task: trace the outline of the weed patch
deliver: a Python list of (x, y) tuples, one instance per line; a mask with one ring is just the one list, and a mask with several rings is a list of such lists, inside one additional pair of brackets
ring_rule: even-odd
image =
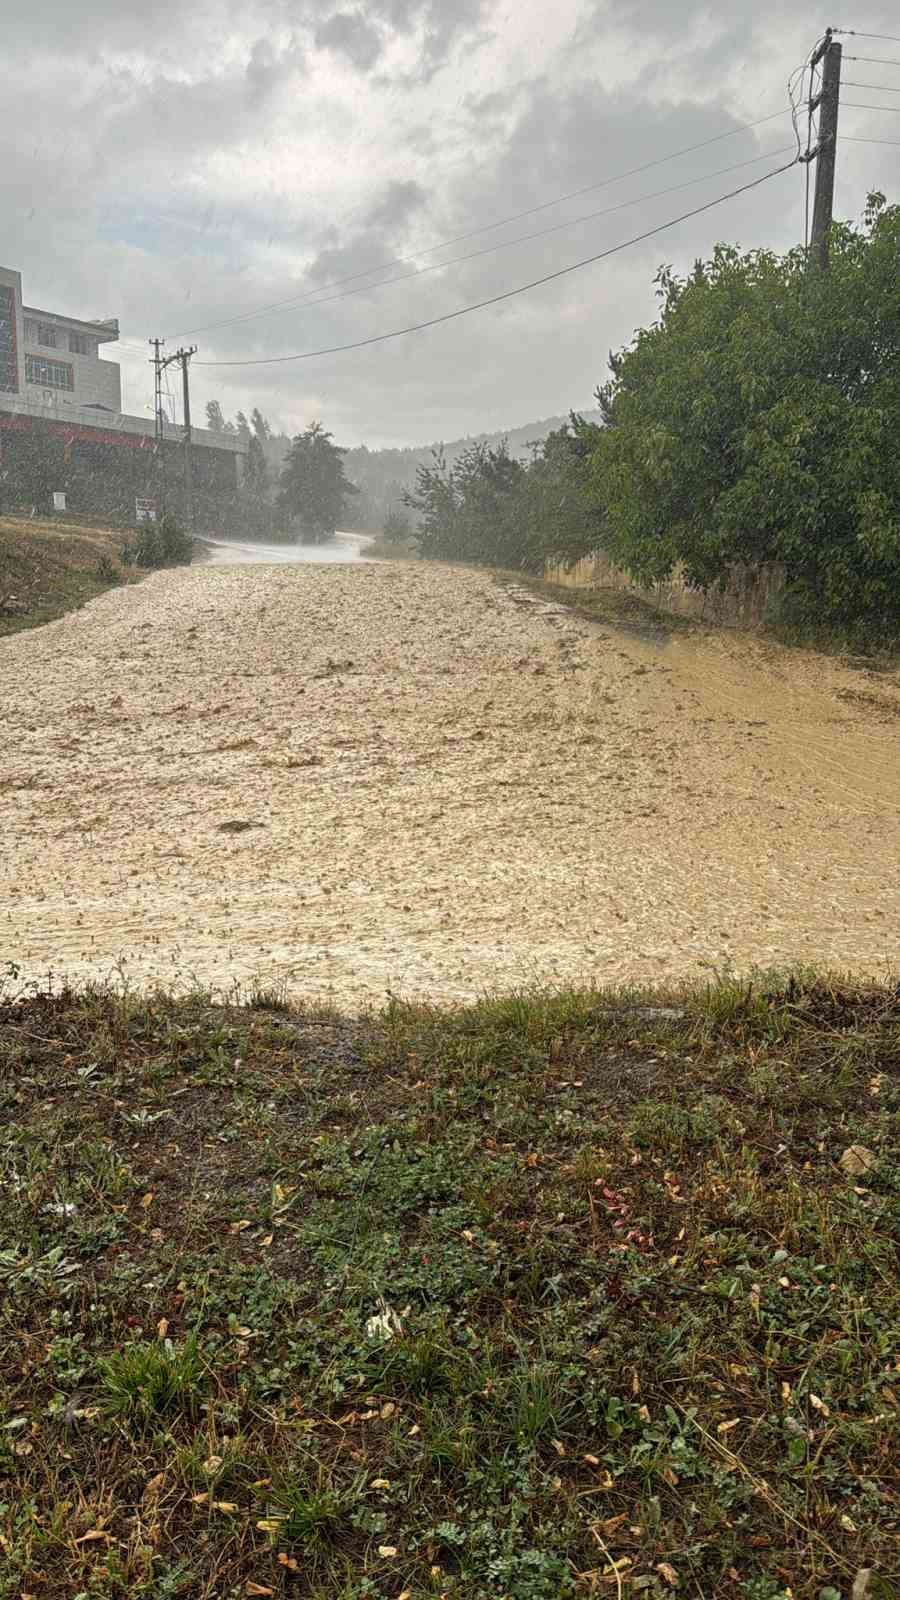
[(365, 1020), (291, 1013), (277, 991), (226, 1007), (203, 995), (7, 994), (0, 1016), (0, 1499), (0, 1597), (108, 1600), (276, 1595), (305, 1600), (545, 1600), (685, 1594), (708, 1600), (844, 1600), (895, 1597), (900, 1205), (900, 997), (894, 989), (832, 984), (808, 976), (675, 994), (541, 993), (494, 998), (454, 1012), (398, 1005)]

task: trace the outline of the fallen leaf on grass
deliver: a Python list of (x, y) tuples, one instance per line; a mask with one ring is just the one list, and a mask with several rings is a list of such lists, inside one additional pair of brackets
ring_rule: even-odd
[(670, 1563), (665, 1562), (661, 1562), (656, 1565), (656, 1570), (672, 1588), (677, 1587), (679, 1582), (679, 1578), (677, 1573)]
[(871, 1150), (859, 1144), (855, 1144), (848, 1147), (843, 1153), (838, 1162), (839, 1167), (848, 1175), (857, 1176), (869, 1171), (871, 1167), (875, 1165), (877, 1158)]
[(284, 1552), (279, 1552), (277, 1559), (279, 1564), (291, 1572), (297, 1572), (299, 1569), (299, 1563), (297, 1559), (289, 1556)]
[(399, 1554), (398, 1547), (387, 1545), (379, 1545), (377, 1548), (379, 1556), (385, 1559), (393, 1559)]
[(830, 1414), (830, 1410), (826, 1403), (821, 1398), (810, 1392), (809, 1397), (810, 1403), (814, 1409), (827, 1418)]
[(602, 1536), (606, 1538), (615, 1533), (627, 1520), (627, 1513), (622, 1513), (602, 1521), (594, 1525), (593, 1531), (599, 1531)]
[(75, 1545), (90, 1542), (94, 1542), (100, 1540), (110, 1543), (114, 1542), (111, 1535), (104, 1530), (98, 1529), (94, 1529), (87, 1532), (75, 1540)]
[(272, 1587), (259, 1584), (251, 1580), (248, 1580), (245, 1592), (251, 1596), (273, 1596), (275, 1592)]
[(169, 1321), (164, 1317), (159, 1320), (157, 1327), (157, 1334), (160, 1339), (164, 1339), (168, 1333), (169, 1327)]
[(717, 1434), (724, 1435), (730, 1432), (739, 1425), (741, 1418), (735, 1418), (718, 1424), (717, 1429)]

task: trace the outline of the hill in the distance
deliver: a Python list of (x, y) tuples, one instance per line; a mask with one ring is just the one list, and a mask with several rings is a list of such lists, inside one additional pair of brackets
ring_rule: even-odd
[[(442, 445), (447, 462), (455, 460), (468, 445), (484, 442), (494, 446), (506, 439), (511, 455), (528, 457), (531, 444), (538, 443), (569, 420), (567, 414), (548, 417), (515, 428), (474, 434), (450, 441), (437, 441), (430, 445), (370, 450), (366, 445), (350, 449), (345, 456), (345, 468), (348, 478), (361, 490), (353, 506), (353, 528), (365, 531), (379, 531), (389, 510), (400, 508), (403, 491), (414, 488), (417, 468), (431, 462), (433, 451)], [(290, 444), (287, 435), (275, 435), (268, 441), (267, 452), (274, 467), (279, 468)], [(599, 420), (599, 412), (592, 410), (583, 413), (588, 420)]]

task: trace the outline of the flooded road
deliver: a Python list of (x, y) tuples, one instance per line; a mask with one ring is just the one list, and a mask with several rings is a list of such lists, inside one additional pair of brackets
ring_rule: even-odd
[(661, 981), (797, 963), (882, 977), (900, 965), (900, 681), (742, 635), (679, 635), (654, 643), (541, 602), (517, 586), (468, 569), (361, 561), (260, 564), (255, 561), (164, 570), (46, 626), (0, 641), (0, 780), (4, 827), (0, 867), (0, 958), (17, 961), (26, 977), (127, 978), (139, 985), (283, 984), (293, 998), (381, 1006), (387, 994), (447, 1001), (536, 983)]
[(205, 553), (199, 560), (203, 565), (226, 566), (257, 564), (338, 564), (357, 563), (365, 559), (365, 546), (371, 542), (369, 535), (338, 532), (329, 543), (314, 545), (270, 543), (230, 540), (204, 540)]

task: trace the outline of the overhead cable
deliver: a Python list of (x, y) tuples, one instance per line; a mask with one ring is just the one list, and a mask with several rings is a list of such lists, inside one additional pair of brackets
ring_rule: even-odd
[(453, 257), (424, 265), (410, 271), (311, 300), (304, 301), (300, 309), (306, 310), (347, 298), (369, 293), (403, 282), (527, 243), (584, 223), (592, 221), (703, 183), (754, 164), (789, 153), (791, 146), (786, 146), (729, 166), (706, 173), (696, 178), (656, 191), (640, 195), (590, 213), (581, 215), (513, 238)]
[(625, 171), (467, 231), (387, 260), (379, 264), (305, 291), (301, 294), (265, 304), (250, 311), (167, 336), (172, 339), (181, 339), (240, 323), (275, 310), (297, 304), (330, 290), (420, 258), (421, 256), (480, 235), (625, 179), (700, 150), (776, 119), (785, 114), (789, 107), (784, 108), (690, 146), (677, 150)]
[(607, 249), (511, 289), (480, 301), (406, 327), (336, 346), (307, 351), (288, 356), (196, 362), (199, 367), (219, 367), (271, 366), (359, 349), (421, 331), (503, 302), (608, 258), (757, 187), (796, 166), (799, 158), (794, 159), (754, 180)]

